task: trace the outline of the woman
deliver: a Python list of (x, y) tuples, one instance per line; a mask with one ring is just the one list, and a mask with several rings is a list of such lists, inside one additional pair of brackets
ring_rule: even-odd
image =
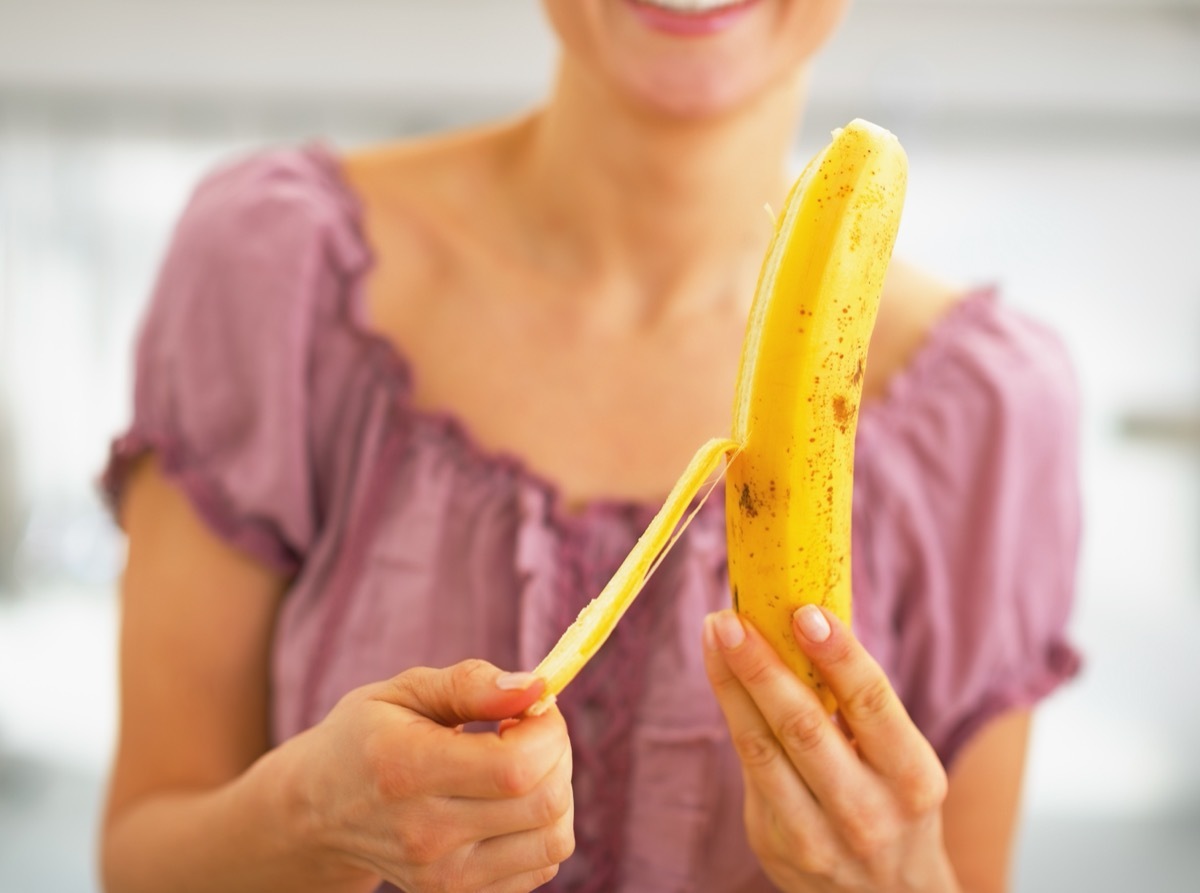
[[(495, 127), (336, 158), (319, 148), (265, 154), (218, 171), (200, 187), (180, 224), (141, 338), (134, 424), (116, 446), (106, 482), (131, 541), (123, 594), (121, 731), (104, 830), (104, 874), (109, 891), (208, 890), (370, 891), (385, 881), (405, 890), (527, 891), (549, 881), (570, 890), (1003, 890), (1032, 704), (1075, 669), (1061, 636), (1071, 595), (1077, 529), (1073, 392), (1058, 342), (984, 293), (965, 294), (897, 262), (887, 281), (865, 386), (856, 471), (854, 633), (818, 611), (797, 614), (796, 635), (840, 696), (840, 720), (827, 718), (753, 631), (728, 612), (720, 502), (711, 500), (598, 658), (546, 716), (513, 721), (542, 691), (528, 671), (619, 562), (698, 442), (726, 429), (747, 306), (770, 229), (762, 204), (781, 205), (807, 65), (844, 11), (840, 1), (545, 0), (563, 52), (552, 95), (536, 113)], [(479, 735), (460, 726), (501, 722)]]

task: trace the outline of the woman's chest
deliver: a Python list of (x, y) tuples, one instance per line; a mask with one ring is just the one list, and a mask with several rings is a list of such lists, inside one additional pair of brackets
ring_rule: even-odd
[[(728, 431), (743, 323), (732, 315), (663, 326), (603, 325), (585, 320), (578, 308), (550, 307), (501, 288), (489, 293), (475, 280), (442, 286), (421, 300), (377, 302), (376, 328), (403, 355), (412, 373), (413, 403), (420, 410), (453, 415), (482, 451), (520, 457), (525, 465), (560, 489), (566, 503), (576, 505), (599, 499), (654, 500), (664, 495), (699, 444)], [(574, 296), (561, 294), (556, 300), (567, 305)]]

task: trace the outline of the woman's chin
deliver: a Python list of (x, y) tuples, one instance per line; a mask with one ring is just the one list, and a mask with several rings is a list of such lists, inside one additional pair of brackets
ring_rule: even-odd
[(664, 118), (682, 121), (698, 121), (725, 117), (753, 103), (767, 93), (779, 88), (781, 81), (793, 82), (794, 78), (751, 77), (747, 72), (732, 71), (726, 68), (718, 72), (699, 73), (694, 70), (681, 70), (662, 69), (640, 72), (627, 77), (621, 88), (631, 101), (644, 112)]
[(691, 120), (729, 116), (793, 80), (832, 29), (846, 0), (639, 0), (543, 0), (562, 42), (568, 63), (586, 71), (641, 110), (666, 117)]
[(647, 88), (635, 94), (635, 100), (643, 111), (666, 120), (698, 122), (708, 119), (718, 119), (736, 111), (743, 103), (741, 95), (719, 84), (704, 88), (691, 87), (686, 90), (666, 90)]

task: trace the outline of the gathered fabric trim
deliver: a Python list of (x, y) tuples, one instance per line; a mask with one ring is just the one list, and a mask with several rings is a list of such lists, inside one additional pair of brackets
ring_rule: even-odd
[(114, 441), (110, 449), (110, 460), (100, 483), (102, 496), (113, 517), (120, 519), (122, 498), (130, 476), (138, 463), (149, 454), (157, 456), (164, 476), (182, 489), (203, 520), (215, 533), (232, 546), (288, 577), (298, 573), (303, 558), (285, 544), (281, 530), (266, 519), (244, 517), (235, 510), (232, 502), (221, 486), (203, 471), (202, 464), (194, 460), (178, 439), (149, 430), (136, 423), (128, 433)]

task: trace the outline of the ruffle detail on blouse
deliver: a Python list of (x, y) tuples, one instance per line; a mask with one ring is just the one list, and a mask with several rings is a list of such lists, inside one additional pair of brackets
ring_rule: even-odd
[(190, 458), (182, 445), (171, 436), (136, 427), (112, 443), (107, 464), (100, 479), (101, 494), (107, 507), (114, 517), (120, 517), (120, 501), (136, 465), (151, 452), (156, 456), (161, 473), (183, 491), (189, 502), (207, 526), (227, 544), (285, 576), (293, 575), (300, 566), (301, 557), (285, 545), (283, 533), (269, 517), (248, 517), (233, 503), (216, 477), (206, 472), (202, 464)]
[(1032, 708), (1064, 684), (1077, 676), (1082, 668), (1082, 659), (1077, 649), (1064, 639), (1058, 638), (1048, 643), (1042, 653), (1030, 662), (1031, 667), (1023, 678), (1015, 680), (1016, 685), (1003, 685), (982, 700), (980, 704), (944, 741), (938, 749), (946, 765), (950, 765), (974, 735), (992, 720), (1012, 711)]

